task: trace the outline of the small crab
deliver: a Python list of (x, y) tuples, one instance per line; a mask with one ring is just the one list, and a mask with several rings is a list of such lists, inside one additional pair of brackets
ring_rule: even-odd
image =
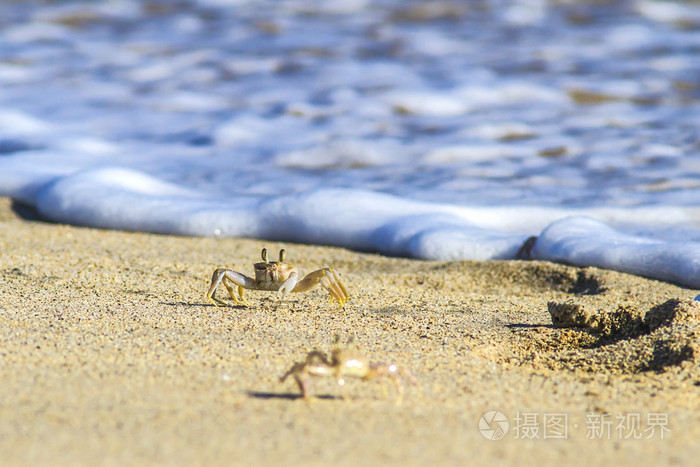
[[(337, 336), (329, 357), (323, 352), (316, 350), (308, 352), (304, 361), (296, 363), (280, 378), (280, 382), (284, 382), (288, 377), (293, 376), (300, 390), (302, 398), (309, 401), (309, 377), (333, 377), (341, 389), (341, 393), (344, 400), (349, 400), (345, 387), (346, 377), (352, 377), (364, 380), (379, 379), (383, 380), (390, 379), (396, 388), (397, 395), (396, 404), (400, 403), (403, 397), (404, 389), (402, 378), (408, 380), (414, 387), (418, 384), (410, 371), (402, 369), (394, 363), (378, 363), (370, 362), (358, 355), (349, 354), (338, 346), (339, 340)], [(383, 386), (384, 395), (387, 396), (387, 389)]]
[[(301, 272), (294, 266), (285, 262), (285, 250), (281, 248), (278, 261), (268, 261), (267, 250), (263, 248), (261, 254), (263, 262), (254, 264), (255, 274), (255, 279), (235, 271), (221, 268), (215, 270), (212, 277), (211, 285), (207, 294), (207, 299), (216, 306), (227, 304), (214, 296), (216, 291), (221, 282), (225, 286), (230, 296), (236, 304), (250, 306), (243, 296), (243, 289), (271, 291), (278, 291), (285, 297), (290, 293), (305, 292), (320, 284), (331, 294), (330, 302), (338, 301), (339, 307), (343, 307), (349, 298), (348, 291), (337, 273), (330, 267), (323, 268), (312, 272), (300, 279)], [(238, 286), (238, 297), (234, 292), (233, 286)]]

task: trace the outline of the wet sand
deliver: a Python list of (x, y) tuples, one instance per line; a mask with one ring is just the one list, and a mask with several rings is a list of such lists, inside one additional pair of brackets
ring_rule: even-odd
[[(700, 454), (700, 304), (691, 301), (700, 291), (604, 270), (525, 261), (435, 262), (391, 258), (334, 248), (240, 239), (187, 238), (80, 228), (25, 220), (15, 214), (8, 199), (0, 199), (0, 451), (3, 465), (320, 465), (396, 464), (407, 465), (521, 464), (536, 461), (541, 465), (658, 464), (691, 465)], [(269, 292), (246, 292), (251, 307), (232, 306), (215, 308), (204, 298), (213, 269), (224, 266), (250, 275), (263, 247), (287, 250), (288, 259), (307, 272), (328, 265), (340, 272), (352, 296), (343, 311), (328, 303), (328, 294), (321, 288), (283, 300)], [(377, 381), (348, 380), (349, 402), (331, 378), (312, 381), (313, 400), (302, 401), (293, 380), (279, 381), (281, 375), (313, 349), (329, 351), (337, 334), (344, 347), (374, 362), (393, 362), (415, 374), (417, 387), (406, 382), (404, 400), (397, 405), (394, 388)], [(490, 411), (500, 411), (506, 419), (480, 425), (481, 416)], [(488, 429), (509, 427), (500, 440), (497, 432)]]

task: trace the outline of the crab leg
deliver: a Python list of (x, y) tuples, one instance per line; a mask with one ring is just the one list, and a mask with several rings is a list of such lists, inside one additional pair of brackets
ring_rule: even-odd
[[(231, 297), (237, 305), (241, 305), (250, 306), (243, 296), (243, 288), (253, 288), (254, 283), (253, 279), (235, 271), (220, 268), (214, 271), (210, 288), (207, 294), (207, 299), (218, 308), (218, 304), (225, 305), (227, 304), (214, 296), (219, 285), (223, 283)], [(237, 298), (231, 284), (238, 286), (238, 291), (239, 295)]]
[(300, 391), (301, 395), (304, 400), (310, 400), (310, 394), (308, 384), (308, 380), (298, 375), (295, 375), (295, 380)]
[(331, 296), (331, 301), (335, 300), (339, 303), (341, 307), (346, 303), (349, 298), (347, 290), (340, 280), (336, 272), (331, 268), (326, 268), (314, 271), (305, 276), (302, 280), (298, 282), (292, 291), (294, 293), (307, 291), (320, 284), (328, 291)]
[(337, 273), (331, 268), (325, 269), (326, 275), (320, 280), (321, 284), (339, 304), (342, 308), (350, 297), (346, 288)]

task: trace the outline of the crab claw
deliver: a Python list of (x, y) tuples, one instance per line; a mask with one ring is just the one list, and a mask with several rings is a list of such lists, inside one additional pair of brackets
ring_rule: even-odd
[(292, 272), (288, 278), (283, 283), (278, 290), (284, 298), (296, 287), (298, 280), (298, 276), (297, 272)]

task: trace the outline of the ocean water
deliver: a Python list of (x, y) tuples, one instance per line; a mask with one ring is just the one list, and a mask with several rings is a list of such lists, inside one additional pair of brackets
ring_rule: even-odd
[[(407, 0), (202, 0), (164, 1), (0, 2), (0, 194), (32, 207), (47, 220), (103, 228), (202, 236), (235, 236), (340, 246), (390, 255), (430, 259), (506, 259), (521, 256), (624, 271), (700, 288), (700, 8), (693, 3), (641, 0), (559, 2), (542, 0), (411, 1)], [(538, 240), (524, 252), (522, 247), (531, 236)]]

